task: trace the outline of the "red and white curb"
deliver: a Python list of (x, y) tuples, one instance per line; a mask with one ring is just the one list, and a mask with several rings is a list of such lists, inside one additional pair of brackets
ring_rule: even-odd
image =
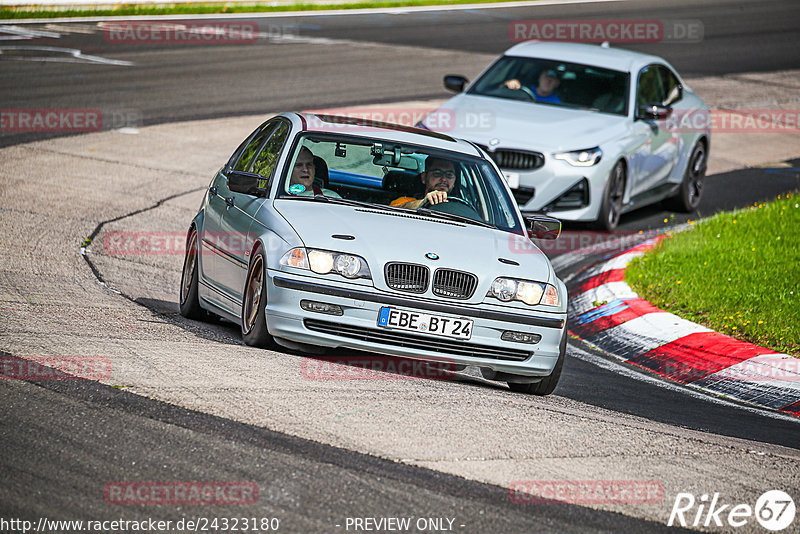
[(644, 242), (585, 271), (570, 281), (569, 332), (616, 358), (672, 381), (716, 395), (800, 417), (800, 359), (724, 335), (660, 309), (638, 296), (625, 282), (625, 271), (629, 262), (654, 247), (662, 237), (657, 237)]

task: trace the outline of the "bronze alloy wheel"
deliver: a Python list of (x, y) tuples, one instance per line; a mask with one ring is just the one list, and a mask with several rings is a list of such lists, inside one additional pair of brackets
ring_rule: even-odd
[(244, 290), (241, 321), (242, 335), (243, 339), (247, 345), (268, 348), (275, 348), (274, 338), (269, 334), (266, 319), (267, 294), (266, 289), (266, 259), (263, 250), (259, 248), (252, 255)]
[(243, 313), (244, 322), (243, 323), (243, 333), (246, 334), (252, 331), (255, 324), (258, 313), (260, 307), (263, 287), (263, 257), (257, 254), (253, 261), (247, 283)]
[(197, 230), (193, 227), (190, 231), (187, 241), (187, 245), (180, 286), (179, 305), (181, 315), (187, 318), (198, 320), (202, 320), (208, 318), (208, 313), (200, 306), (198, 289), (199, 271)]
[(197, 242), (197, 236), (196, 232), (192, 232), (189, 243), (187, 245), (187, 249), (182, 276), (180, 299), (181, 304), (185, 303), (191, 291), (192, 281), (197, 263), (197, 254), (196, 250)]

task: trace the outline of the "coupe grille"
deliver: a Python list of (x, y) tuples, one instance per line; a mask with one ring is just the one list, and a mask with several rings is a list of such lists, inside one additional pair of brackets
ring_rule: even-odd
[(385, 268), (385, 279), (387, 284), (390, 288), (402, 291), (417, 293), (424, 293), (428, 287), (429, 277), (429, 269), (423, 265), (403, 263), (388, 263)]
[(481, 146), (497, 164), (500, 167), (504, 169), (525, 170), (532, 170), (540, 168), (544, 165), (544, 155), (538, 152), (504, 149), (499, 149), (492, 152), (487, 150), (487, 147)]
[(437, 269), (434, 274), (433, 285), (432, 291), (436, 295), (443, 297), (459, 299), (469, 299), (473, 294), (477, 286), (478, 280), (476, 276), (470, 273), (446, 269)]
[(396, 331), (380, 328), (366, 328), (312, 319), (304, 319), (305, 328), (315, 331), (369, 342), (401, 347), (405, 347), (444, 354), (509, 361), (525, 361), (531, 356), (531, 352), (518, 349), (502, 348), (474, 344), (467, 342), (419, 335), (403, 331)]

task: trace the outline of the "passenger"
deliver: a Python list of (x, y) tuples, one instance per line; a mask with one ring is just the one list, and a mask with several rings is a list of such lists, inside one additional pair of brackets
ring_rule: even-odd
[(314, 183), (315, 173), (314, 156), (310, 149), (305, 146), (301, 148), (292, 171), (289, 184), (289, 193), (299, 196), (316, 196), (320, 195), (335, 198), (341, 198), (341, 196), (334, 191), (320, 187)]
[[(552, 69), (542, 70), (539, 76), (537, 87), (531, 87), (532, 92), (537, 102), (554, 103), (559, 104), (563, 101), (554, 93), (560, 84), (560, 77), (558, 71)], [(504, 86), (513, 90), (520, 90), (523, 84), (515, 78), (504, 82)]]
[(428, 156), (425, 162), (425, 172), (421, 173), (420, 177), (421, 181), (425, 186), (425, 196), (421, 199), (417, 199), (410, 197), (401, 197), (391, 202), (390, 206), (412, 209), (417, 209), (427, 202), (433, 205), (443, 202), (447, 202), (447, 196), (453, 190), (456, 179), (455, 166), (451, 161), (433, 156)]

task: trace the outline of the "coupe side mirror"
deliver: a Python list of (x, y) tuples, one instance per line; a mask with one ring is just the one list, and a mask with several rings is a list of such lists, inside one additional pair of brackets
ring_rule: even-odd
[(228, 182), (228, 187), (231, 191), (254, 196), (266, 196), (266, 190), (267, 180), (259, 174), (249, 172), (232, 170), (227, 172)]
[(554, 240), (559, 237), (561, 229), (561, 221), (551, 217), (540, 215), (533, 215), (525, 218), (526, 222), (529, 226), (529, 237), (538, 239), (549, 240)]
[(669, 117), (672, 111), (671, 107), (658, 104), (648, 104), (644, 105), (640, 105), (637, 110), (637, 119), (654, 120), (663, 120)]
[(463, 91), (468, 82), (467, 78), (459, 75), (445, 75), (444, 78), (444, 86), (449, 90), (458, 93), (464, 92)]

